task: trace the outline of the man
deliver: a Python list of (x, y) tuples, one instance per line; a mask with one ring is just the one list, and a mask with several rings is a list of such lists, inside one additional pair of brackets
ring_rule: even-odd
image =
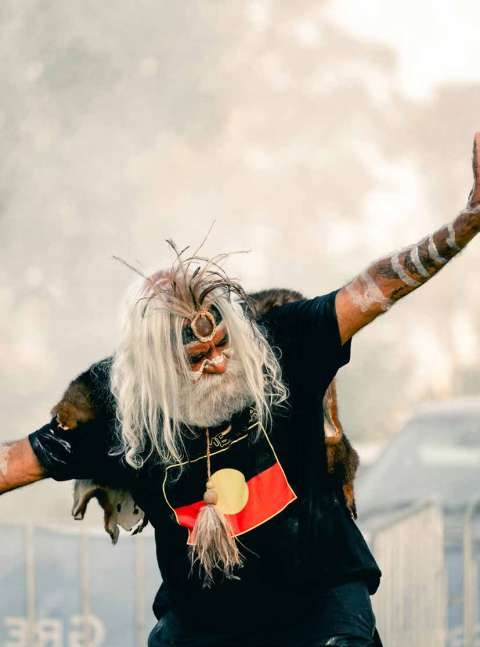
[(336, 646), (349, 647), (379, 644), (369, 597), (378, 587), (380, 573), (343, 500), (340, 482), (327, 471), (322, 405), (323, 395), (338, 369), (349, 361), (351, 336), (403, 297), (430, 279), (477, 234), (480, 228), (480, 189), (476, 135), (474, 150), (474, 185), (465, 210), (451, 223), (412, 246), (378, 260), (341, 289), (328, 295), (278, 306), (256, 321), (249, 311), (242, 288), (226, 276), (219, 264), (223, 258), (207, 260), (179, 253), (172, 268), (143, 279), (126, 307), (122, 338), (112, 362), (101, 362), (88, 372), (94, 405), (101, 414), (70, 429), (58, 417), (25, 439), (4, 445), (0, 452), (0, 493), (49, 476), (57, 479), (90, 478), (129, 490), (155, 528), (157, 555), (163, 582), (154, 606), (159, 621), (149, 639), (150, 647), (169, 645)]

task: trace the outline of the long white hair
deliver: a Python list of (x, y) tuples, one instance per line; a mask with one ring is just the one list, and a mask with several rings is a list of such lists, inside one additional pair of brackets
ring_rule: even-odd
[(280, 366), (270, 345), (248, 311), (246, 296), (239, 284), (228, 278), (219, 264), (226, 255), (208, 259), (193, 256), (184, 260), (178, 252), (176, 262), (169, 270), (145, 277), (130, 289), (124, 307), (120, 342), (114, 355), (111, 374), (111, 390), (115, 398), (119, 428), (120, 451), (124, 454), (127, 464), (139, 469), (153, 453), (164, 463), (178, 463), (185, 459), (182, 429), (182, 405), (180, 397), (185, 385), (192, 382), (192, 373), (185, 353), (182, 331), (186, 320), (191, 320), (199, 308), (208, 308), (213, 304), (220, 312), (227, 331), (237, 367), (240, 371), (260, 431), (268, 428), (273, 406), (281, 404), (287, 399), (287, 391), (282, 381)]

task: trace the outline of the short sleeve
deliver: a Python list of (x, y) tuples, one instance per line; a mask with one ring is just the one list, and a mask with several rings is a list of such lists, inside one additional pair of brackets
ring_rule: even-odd
[(81, 411), (86, 404), (94, 410), (94, 418), (89, 422), (81, 423), (74, 429), (65, 429), (59, 426), (56, 418), (28, 436), (33, 450), (47, 475), (56, 480), (93, 478), (105, 483), (112, 482), (118, 461), (112, 459), (111, 452), (115, 445), (115, 413), (109, 388), (109, 381), (111, 358), (107, 358), (94, 364), (72, 381), (63, 397)]
[(99, 478), (105, 479), (109, 471), (109, 446), (108, 437), (101, 425), (94, 423), (81, 424), (75, 429), (67, 430), (60, 428), (57, 422), (55, 419), (29, 435), (29, 441), (37, 458), (44, 469), (47, 476), (60, 481), (72, 479)]
[(339, 369), (350, 361), (351, 340), (342, 345), (338, 324), (335, 305), (336, 290), (328, 294), (310, 299), (300, 300), (273, 308), (260, 322), (265, 327), (271, 343), (278, 348), (282, 363), (295, 382), (312, 383), (317, 387), (321, 385), (327, 387)]

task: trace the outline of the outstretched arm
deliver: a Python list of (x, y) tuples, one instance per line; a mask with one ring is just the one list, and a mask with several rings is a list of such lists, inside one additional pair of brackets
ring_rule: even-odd
[(45, 477), (44, 471), (32, 449), (28, 439), (23, 439), (18, 441), (2, 444), (0, 444), (0, 494), (37, 481)]
[(480, 133), (476, 133), (473, 150), (473, 164), (474, 184), (466, 207), (454, 220), (412, 246), (403, 249), (374, 262), (337, 293), (336, 302), (337, 315), (342, 343), (351, 338), (355, 333), (391, 307), (396, 302), (425, 283), (444, 267), (480, 230)]

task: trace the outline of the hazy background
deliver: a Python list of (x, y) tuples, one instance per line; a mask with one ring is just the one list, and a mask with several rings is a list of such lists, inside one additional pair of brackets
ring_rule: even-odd
[[(114, 253), (149, 268), (170, 262), (164, 239), (172, 236), (181, 246), (198, 242), (216, 219), (207, 252), (252, 249), (250, 255), (234, 258), (228, 267), (250, 290), (275, 286), (295, 288), (313, 296), (339, 287), (376, 257), (413, 242), (455, 216), (463, 206), (471, 184), (470, 155), (473, 132), (480, 128), (479, 7), (477, 0), (414, 2), (323, 0), (269, 1), (263, 0), (124, 0), (112, 4), (87, 0), (2, 0), (0, 7), (0, 280), (1, 440), (17, 438), (42, 425), (70, 379), (114, 348), (119, 299), (133, 276), (111, 258)], [(352, 361), (340, 377), (340, 405), (345, 428), (356, 444), (385, 442), (418, 402), (480, 392), (479, 335), (480, 312), (479, 245), (477, 240), (439, 276), (354, 339)], [(0, 520), (67, 519), (70, 505), (69, 485), (44, 483), (1, 498)]]

